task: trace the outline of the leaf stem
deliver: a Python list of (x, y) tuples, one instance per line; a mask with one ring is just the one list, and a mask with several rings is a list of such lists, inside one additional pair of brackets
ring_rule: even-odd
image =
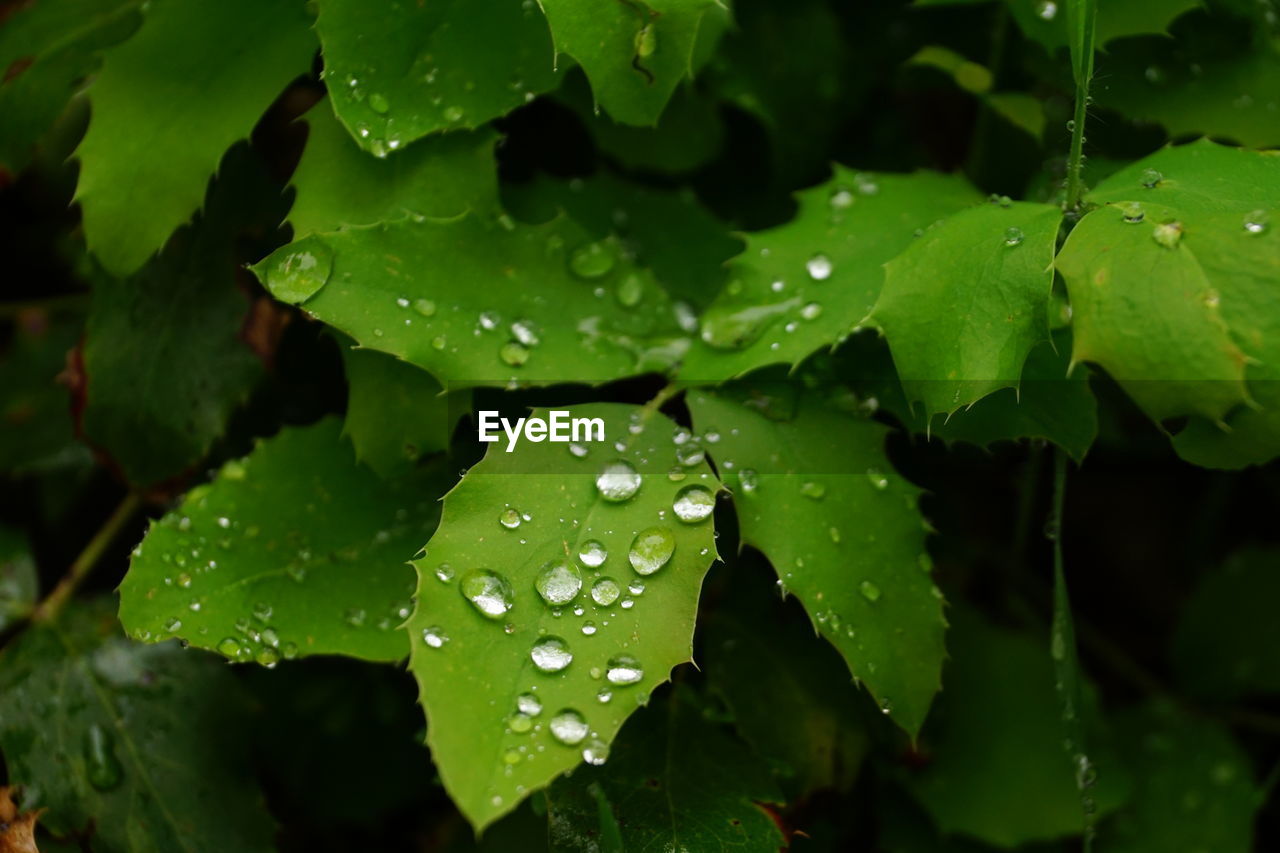
[(141, 506), (142, 500), (138, 493), (130, 492), (91, 539), (72, 564), (67, 573), (35, 609), (32, 614), (32, 622), (51, 622), (62, 607), (72, 596), (97, 564), (106, 550)]
[(642, 418), (646, 420), (670, 400), (684, 390), (680, 384), (675, 382), (670, 382), (660, 390), (654, 397), (644, 404), (641, 410)]
[(1067, 185), (1064, 209), (1070, 213), (1079, 209), (1084, 186), (1082, 181), (1084, 132), (1088, 102), (1088, 79), (1077, 84), (1075, 109), (1072, 125), (1072, 133), (1067, 166)]
[(1070, 213), (1078, 212), (1083, 192), (1081, 176), (1083, 161), (1084, 130), (1089, 102), (1089, 86), (1093, 74), (1096, 31), (1097, 0), (1068, 0), (1068, 23), (1074, 80), (1076, 85), (1074, 115), (1071, 127), (1072, 135), (1067, 166), (1067, 185), (1064, 209)]

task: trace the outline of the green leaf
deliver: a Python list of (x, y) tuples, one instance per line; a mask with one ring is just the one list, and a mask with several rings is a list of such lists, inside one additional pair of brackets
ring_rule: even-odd
[(386, 478), (409, 470), (422, 458), (448, 449), (452, 430), (457, 420), (451, 413), (467, 407), (467, 392), (463, 391), (448, 395), (431, 375), (420, 368), (379, 352), (343, 345), (342, 352), (348, 388), (348, 403), (343, 433), (352, 440), (357, 458)]
[(957, 86), (975, 96), (983, 104), (1014, 126), (1024, 130), (1038, 141), (1042, 137), (1046, 121), (1043, 105), (1033, 96), (1018, 92), (992, 92), (994, 77), (988, 68), (967, 59), (962, 55), (945, 47), (934, 45), (922, 47), (907, 63), (913, 65), (934, 68), (946, 74)]
[(87, 440), (108, 452), (132, 484), (147, 486), (177, 474), (201, 460), (224, 431), (231, 414), (245, 401), (263, 373), (261, 360), (249, 346), (246, 333), (251, 304), (238, 277), (238, 262), (253, 256), (253, 247), (243, 245), (246, 232), (261, 240), (283, 217), (283, 201), (261, 162), (243, 145), (230, 151), (219, 176), (211, 186), (205, 208), (194, 223), (179, 230), (162, 252), (135, 275), (123, 280), (100, 274), (95, 282), (82, 356), (86, 385), (82, 424)]
[(1224, 726), (1206, 717), (1192, 716), (1163, 703), (1152, 703), (1121, 713), (1115, 722), (1117, 742), (1134, 780), (1132, 800), (1099, 830), (1099, 849), (1121, 853), (1158, 853), (1171, 850), (1211, 850), (1217, 853), (1244, 853), (1256, 849), (1253, 839), (1255, 814), (1263, 802), (1263, 793), (1253, 781), (1252, 761)]
[(181, 649), (176, 643), (141, 647), (121, 637), (106, 600), (61, 612), (57, 622), (34, 625), (5, 650), (0, 675), (0, 741), (11, 782), (25, 786), (24, 809), (48, 808), (39, 821), (55, 833), (89, 832), (94, 850), (157, 853), (172, 851), (264, 851), (272, 849), (273, 828), (255, 785), (244, 732), (251, 723), (236, 680), (213, 658)]
[(648, 267), (668, 293), (697, 307), (704, 307), (719, 292), (726, 276), (725, 263), (741, 250), (741, 241), (731, 235), (727, 225), (700, 205), (692, 194), (655, 189), (601, 172), (592, 178), (563, 182), (542, 177), (526, 184), (504, 186), (504, 203), (509, 211), (525, 221), (535, 222), (551, 220), (559, 209), (564, 211), (594, 239), (605, 239), (617, 228), (624, 252), (639, 264)]
[(1095, 94), (1098, 105), (1118, 111), (1132, 119), (1160, 123), (1173, 138), (1204, 134), (1253, 147), (1268, 147), (1280, 144), (1280, 114), (1274, 106), (1280, 101), (1280, 57), (1270, 42), (1260, 37), (1255, 45), (1243, 44), (1239, 32), (1231, 28), (1214, 29), (1215, 18), (1197, 18), (1198, 26), (1181, 29), (1177, 39), (1157, 38), (1134, 40), (1116, 46), (1106, 63), (1106, 75), (1096, 83)]
[(730, 264), (730, 280), (724, 291), (703, 315), (699, 342), (690, 350), (681, 368), (681, 377), (692, 382), (720, 382), (770, 364), (796, 364), (822, 346), (836, 343), (865, 319), (881, 292), (884, 264), (912, 244), (917, 232), (940, 218), (979, 201), (980, 195), (961, 178), (926, 172), (904, 175), (862, 173), (838, 167), (829, 182), (798, 194), (799, 209), (794, 220), (774, 228), (746, 235), (747, 249)]
[(308, 128), (306, 148), (291, 182), (298, 192), (289, 217), (295, 238), (349, 226), (369, 225), (406, 216), (452, 217), (470, 210), (488, 212), (497, 207), (497, 176), (493, 153), (496, 135), (488, 129), (439, 135), (424, 140), (384, 161), (365, 156), (333, 115), (330, 105), (322, 100), (305, 115)]
[(704, 16), (719, 5), (715, 0), (639, 0), (602, 4), (588, 0), (539, 0), (554, 37), (556, 53), (572, 56), (583, 68), (590, 82), (597, 102), (618, 122), (635, 125), (655, 125), (678, 82), (693, 74), (694, 51)]
[(773, 565), (783, 588), (799, 597), (818, 631), (841, 652), (855, 680), (865, 684), (885, 713), (912, 736), (918, 731), (938, 686), (943, 654), (944, 622), (941, 595), (930, 582), (928, 558), (924, 550), (925, 524), (916, 505), (920, 490), (893, 472), (884, 452), (885, 426), (837, 410), (811, 395), (797, 397), (785, 386), (749, 393), (743, 403), (701, 392), (690, 392), (688, 404), (705, 443), (718, 434), (710, 449), (733, 491), (743, 542), (762, 551)]
[(315, 46), (304, 5), (290, 0), (228, 0), (214, 4), (196, 0), (156, 0), (148, 5), (139, 34), (106, 52), (103, 67), (90, 90), (93, 119), (76, 153), (81, 165), (75, 199), (81, 204), (86, 241), (103, 266), (117, 277), (138, 269), (199, 208), (209, 177), (217, 171), (224, 153), (233, 143), (248, 136), (261, 114), (292, 79), (306, 72)]
[(1003, 389), (942, 420), (928, 418), (922, 410), (911, 408), (886, 353), (859, 346), (849, 357), (849, 374), (856, 375), (853, 385), (867, 408), (887, 410), (910, 431), (949, 443), (964, 442), (988, 449), (997, 442), (1039, 438), (1051, 442), (1067, 452), (1078, 462), (1082, 462), (1098, 433), (1097, 402), (1089, 386), (1087, 370), (1079, 369), (1068, 375), (1071, 340), (1068, 330), (1062, 330), (1030, 351), (1017, 389)]
[(739, 564), (725, 581), (726, 591), (705, 626), (703, 667), (714, 690), (724, 698), (740, 734), (772, 765), (789, 800), (801, 800), (818, 790), (849, 791), (857, 778), (869, 746), (867, 732), (860, 720), (864, 703), (837, 652), (814, 635), (812, 624), (798, 605), (777, 599), (770, 577), (755, 568)]
[(77, 445), (68, 390), (58, 384), (58, 376), (66, 367), (68, 352), (74, 349), (84, 327), (80, 312), (47, 312), (38, 310), (19, 313), (15, 319), (7, 349), (0, 361), (0, 473), (17, 474), (39, 468), (75, 451)]
[(904, 252), (886, 264), (884, 287), (869, 319), (885, 333), (909, 401), (923, 401), (926, 416), (954, 412), (1001, 388), (1018, 387), (1026, 358), (1034, 346), (1048, 337), (1047, 305), (1053, 280), (1052, 263), (1061, 213), (1055, 206), (1027, 203), (989, 204), (962, 211), (927, 232)]
[(180, 506), (150, 527), (120, 587), (120, 617), (127, 631), (138, 640), (155, 641), (176, 637), (236, 660), (273, 665), (281, 658), (333, 652), (373, 660), (398, 660), (407, 654), (407, 640), (399, 628), (410, 612), (414, 576), (407, 563), (434, 528), (443, 484), (437, 476), (383, 481), (357, 462), (339, 433), (339, 422), (332, 417), (306, 428), (289, 428), (261, 443), (248, 457), (226, 463), (212, 482), (189, 491)]
[(707, 718), (690, 692), (677, 687), (662, 703), (638, 712), (621, 733), (604, 767), (585, 767), (556, 782), (547, 794), (550, 848), (557, 853), (600, 853), (607, 850), (742, 851), (746, 853), (773, 853), (786, 847), (786, 838), (765, 804), (778, 804), (783, 800), (762, 761), (743, 744)]
[(431, 372), (449, 389), (489, 382), (543, 384), (572, 381), (595, 384), (667, 365), (674, 355), (663, 350), (678, 334), (668, 297), (651, 275), (622, 256), (616, 239), (592, 241), (580, 227), (563, 217), (538, 226), (515, 225), (510, 219), (469, 215), (453, 221), (406, 221), (315, 235), (283, 247), (253, 268), (277, 298), (302, 304), (305, 311), (351, 336), (363, 347), (389, 353)]
[(1086, 91), (1093, 74), (1099, 0), (1065, 0), (1066, 10), (1067, 41), (1071, 57), (1074, 77), (1079, 91)]
[(428, 134), (482, 125), (555, 88), (559, 81), (547, 24), (535, 6), (515, 0), (434, 0), (426, 3), (389, 0), (318, 0), (317, 30), (322, 47), (325, 80), (338, 118), (363, 149), (382, 158)]
[[(1273, 293), (1280, 276), (1280, 237), (1266, 219), (1280, 189), (1280, 158), (1204, 143), (1164, 149), (1103, 181), (1088, 199), (1103, 206), (1081, 220), (1060, 252), (1056, 265), (1066, 281), (1073, 309), (1074, 362), (1093, 361), (1107, 370), (1155, 421), (1188, 415), (1231, 426), (1231, 434), (1214, 435), (1201, 428), (1179, 449), (1194, 460), (1201, 455), (1238, 465), (1262, 461), (1280, 451), (1275, 412), (1280, 400), (1272, 394), (1280, 343), (1280, 312), (1275, 311)], [(1228, 415), (1244, 403), (1261, 408)]]
[[(1034, 841), (1045, 841), (1079, 833), (1082, 825), (1075, 767), (1063, 746), (1061, 710), (1055, 691), (1052, 661), (1041, 643), (989, 624), (963, 607), (951, 610), (950, 655), (939, 700), (921, 737), (921, 749), (929, 763), (906, 776), (907, 785), (944, 833), (960, 833), (1006, 848)], [(1091, 737), (1091, 759), (1098, 772), (1093, 794), (1099, 816), (1114, 811), (1127, 794), (1128, 778), (1099, 737)], [(1080, 710), (1092, 730), (1100, 735), (1091, 703)]]
[[(1096, 44), (1101, 46), (1117, 39), (1146, 34), (1166, 34), (1170, 24), (1182, 14), (1202, 6), (1202, 0), (1098, 0), (1096, 12)], [(1025, 35), (1051, 52), (1072, 45), (1073, 64), (1081, 48), (1074, 46), (1083, 33), (1071, 26), (1071, 6), (1079, 0), (1005, 0), (1013, 17)], [(964, 3), (985, 2), (985, 0), (916, 0), (916, 5), (956, 5)]]
[[(428, 742), (445, 787), (462, 813), (480, 831), (526, 797), (584, 759), (597, 760), (624, 721), (676, 665), (690, 659), (694, 619), (703, 576), (716, 556), (711, 519), (686, 524), (676, 517), (677, 496), (711, 498), (719, 485), (705, 462), (677, 467), (674, 424), (662, 416), (629, 405), (593, 404), (567, 409), (574, 418), (603, 418), (605, 442), (582, 443), (587, 452), (581, 459), (564, 444), (521, 442), (509, 453), (499, 444), (446, 496), (441, 524), (419, 561), (418, 605), (410, 621), (411, 669), (419, 682), (428, 720)], [(630, 500), (605, 500), (596, 479), (618, 462), (630, 466), (641, 486)], [(567, 667), (554, 672), (541, 644), (558, 642), (573, 656)], [(549, 571), (564, 581), (548, 589), (549, 605), (537, 588)], [(560, 716), (567, 709), (585, 722), (569, 726)], [(662, 564), (662, 540), (675, 549)], [(684, 477), (677, 482), (667, 476), (675, 465)], [(639, 535), (644, 546), (631, 553)]]
[(38, 594), (38, 581), (36, 567), (26, 535), (14, 528), (0, 525), (0, 632), (4, 632), (29, 615), (33, 608)]
[(53, 124), (83, 79), (98, 66), (100, 51), (129, 37), (139, 27), (141, 0), (44, 0), (19, 7), (0, 27), (0, 167), (18, 171), (26, 165), (37, 142)]
[(1204, 577), (1186, 604), (1173, 637), (1171, 655), (1180, 683), (1188, 692), (1216, 703), (1230, 702), (1241, 697), (1280, 693), (1280, 666), (1272, 651), (1280, 645), (1280, 625), (1274, 617), (1274, 603), (1280, 593), (1280, 551), (1256, 548), (1239, 551), (1228, 558), (1223, 566)]

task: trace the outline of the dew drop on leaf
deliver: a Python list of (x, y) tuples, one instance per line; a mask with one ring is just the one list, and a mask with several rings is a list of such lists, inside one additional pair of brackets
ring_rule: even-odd
[(606, 678), (610, 683), (616, 686), (623, 686), (638, 683), (643, 677), (643, 668), (637, 659), (629, 655), (621, 654), (611, 658), (607, 663)]
[(535, 588), (541, 597), (549, 604), (557, 606), (566, 604), (576, 598), (580, 591), (583, 583), (580, 570), (563, 558), (556, 558), (543, 565), (535, 581)]
[(1257, 235), (1262, 234), (1267, 230), (1269, 223), (1269, 214), (1264, 210), (1255, 210), (1248, 214), (1244, 220), (1244, 229), (1250, 234)]
[(634, 570), (640, 575), (650, 575), (658, 571), (670, 561), (676, 546), (675, 536), (670, 529), (662, 526), (656, 526), (640, 531), (636, 536), (629, 550), (628, 558)]
[(621, 589), (617, 582), (607, 577), (602, 577), (594, 582), (590, 594), (592, 599), (598, 606), (609, 606), (617, 600), (621, 593)]
[(1168, 249), (1173, 249), (1177, 247), (1180, 242), (1182, 235), (1182, 226), (1180, 222), (1168, 222), (1157, 225), (1153, 231), (1152, 236), (1156, 243)]
[(1024, 233), (1019, 227), (1011, 227), (1005, 230), (1004, 239), (1005, 245), (1009, 247), (1015, 247), (1021, 244), (1024, 239)]
[(531, 716), (523, 712), (519, 711), (509, 717), (507, 723), (512, 732), (517, 733), (526, 733), (531, 730), (533, 723)]
[(519, 511), (512, 507), (508, 506), (500, 513), (499, 521), (504, 528), (511, 529), (519, 528), (522, 520)]
[(529, 358), (529, 349), (518, 342), (514, 341), (509, 341), (501, 346), (499, 350), (499, 356), (502, 362), (509, 366), (516, 367), (521, 366), (527, 362)]
[(607, 241), (599, 241), (579, 247), (571, 255), (569, 261), (570, 270), (577, 276), (584, 279), (592, 280), (601, 278), (613, 270), (617, 260), (616, 249)]
[(423, 298), (413, 301), (413, 307), (416, 312), (424, 317), (433, 317), (437, 310), (435, 301)]
[(825, 485), (819, 482), (813, 481), (807, 481), (801, 485), (800, 490), (801, 494), (815, 500), (820, 500), (825, 496), (826, 490)]
[(626, 501), (632, 498), (640, 489), (642, 482), (641, 476), (631, 464), (623, 460), (619, 460), (606, 465), (598, 476), (596, 482), (597, 489), (604, 500), (617, 503)]
[(216, 648), (219, 653), (232, 660), (237, 659), (241, 647), (239, 641), (232, 637), (226, 637), (218, 643)]
[(873, 603), (879, 600), (882, 594), (878, 586), (870, 581), (862, 581), (859, 586), (859, 591), (866, 600)]
[(595, 766), (603, 765), (607, 761), (609, 754), (609, 747), (604, 741), (597, 739), (591, 739), (584, 748), (582, 753), (583, 759), (586, 763)]
[(1164, 177), (1162, 173), (1155, 169), (1148, 168), (1141, 173), (1140, 182), (1143, 187), (1148, 189), (1152, 189), (1156, 187), (1163, 181)]
[(536, 667), (542, 672), (551, 673), (562, 671), (572, 663), (573, 656), (566, 642), (558, 636), (549, 635), (536, 641), (530, 651), (530, 655)]
[(268, 271), (267, 278), (268, 287), (277, 298), (290, 303), (302, 303), (321, 289), (328, 281), (332, 268), (332, 252), (327, 244), (315, 237), (305, 237), (289, 245), (289, 251), (277, 255)]
[(682, 488), (676, 495), (673, 504), (673, 509), (678, 519), (684, 523), (691, 524), (702, 522), (712, 514), (716, 501), (714, 493), (706, 487), (698, 484), (692, 484)]
[(1141, 204), (1135, 203), (1128, 203), (1122, 207), (1123, 215), (1123, 221), (1129, 224), (1137, 224), (1143, 222), (1145, 214)]
[(742, 470), (738, 474), (739, 482), (742, 492), (746, 494), (753, 494), (757, 491), (759, 483), (758, 478), (758, 474), (755, 469), (747, 468)]
[(606, 546), (598, 540), (592, 539), (582, 543), (579, 549), (578, 559), (583, 565), (589, 568), (597, 568), (605, 562), (608, 556)]
[(887, 489), (889, 482), (888, 478), (878, 468), (869, 468), (866, 473), (869, 481), (874, 488), (878, 490), (883, 490)]
[(531, 693), (521, 693), (516, 700), (516, 705), (519, 712), (531, 717), (537, 716), (541, 713), (543, 706), (541, 701), (538, 697)]
[(589, 732), (588, 724), (581, 714), (575, 710), (566, 708), (553, 715), (549, 722), (549, 728), (554, 738), (561, 743), (567, 745), (576, 745), (586, 738)]
[(833, 265), (829, 258), (823, 254), (819, 253), (811, 257), (806, 263), (806, 270), (811, 279), (818, 281), (822, 281), (828, 279), (832, 273), (833, 269)]
[(118, 786), (123, 778), (123, 770), (115, 754), (113, 741), (109, 732), (99, 724), (95, 723), (89, 726), (86, 732), (84, 744), (84, 757), (86, 765), (86, 773), (91, 786), (100, 791), (108, 791)]
[(437, 649), (443, 647), (449, 640), (449, 636), (445, 633), (443, 628), (437, 625), (433, 625), (423, 629), (422, 634), (423, 640), (428, 647)]
[(449, 583), (454, 579), (455, 573), (451, 565), (447, 563), (440, 563), (435, 570), (435, 575), (440, 582), (445, 583)]
[(472, 569), (462, 575), (459, 582), (459, 591), (483, 615), (491, 619), (498, 619), (511, 609), (514, 603), (512, 588), (506, 578), (496, 572), (486, 569)]

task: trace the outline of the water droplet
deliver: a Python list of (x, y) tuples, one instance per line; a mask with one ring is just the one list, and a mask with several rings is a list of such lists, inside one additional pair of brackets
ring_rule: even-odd
[(456, 105), (452, 105), (445, 108), (442, 113), (445, 120), (451, 123), (456, 123), (461, 121), (464, 116), (464, 111)]
[(1264, 210), (1255, 210), (1248, 214), (1244, 220), (1244, 229), (1250, 234), (1256, 235), (1262, 234), (1267, 230), (1269, 223), (1269, 214)]
[(632, 498), (640, 489), (642, 482), (641, 476), (629, 462), (618, 460), (607, 465), (597, 477), (596, 485), (602, 498), (610, 502), (623, 502)]
[(537, 716), (541, 713), (543, 706), (541, 701), (538, 697), (531, 693), (524, 693), (517, 696), (516, 703), (519, 712), (532, 717)]
[(759, 338), (774, 320), (792, 310), (800, 301), (794, 297), (782, 302), (764, 305), (737, 305), (729, 303), (714, 303), (703, 315), (700, 337), (708, 345), (718, 349), (740, 349), (749, 345)]
[(271, 669), (275, 668), (281, 658), (281, 654), (279, 650), (272, 646), (265, 646), (257, 652), (255, 659), (258, 664), (266, 668)]
[(522, 754), (517, 748), (509, 748), (504, 751), (502, 758), (504, 764), (511, 766), (519, 763), (522, 759)]
[(435, 570), (435, 574), (438, 580), (443, 583), (448, 583), (452, 581), (455, 575), (454, 570), (450, 564), (446, 563), (440, 563)]
[(499, 618), (512, 608), (514, 601), (512, 589), (506, 578), (496, 572), (486, 569), (472, 569), (462, 575), (459, 584), (460, 593), (483, 615), (491, 619)]
[(628, 584), (628, 591), (635, 596), (639, 596), (643, 594), (646, 588), (644, 582), (637, 579)]
[(617, 254), (613, 245), (607, 241), (598, 241), (580, 247), (571, 254), (569, 264), (571, 271), (580, 278), (591, 280), (598, 279), (606, 275), (613, 270), (617, 260)]
[(164, 627), (168, 633), (175, 633), (182, 628), (182, 621), (176, 618), (171, 618), (166, 623)]
[(423, 639), (428, 647), (437, 649), (442, 647), (449, 642), (449, 638), (442, 627), (437, 625), (433, 625), (423, 629), (422, 634)]
[(597, 630), (595, 623), (590, 620), (586, 620), (581, 627), (581, 632), (585, 635), (590, 636), (595, 634)]
[(238, 658), (241, 650), (241, 645), (239, 641), (232, 637), (226, 637), (218, 643), (216, 648), (219, 653), (230, 659), (234, 660)]
[(87, 728), (84, 744), (84, 755), (88, 780), (94, 788), (100, 791), (108, 791), (118, 786), (123, 778), (123, 770), (115, 754), (113, 739), (107, 730), (95, 722)]
[(1140, 182), (1143, 187), (1148, 189), (1152, 189), (1156, 187), (1163, 181), (1164, 177), (1160, 171), (1151, 168), (1147, 168), (1141, 173)]
[(507, 718), (507, 724), (512, 732), (520, 734), (526, 733), (532, 729), (533, 725), (533, 721), (531, 715), (518, 711)]
[(1005, 230), (1004, 241), (1006, 246), (1013, 247), (1020, 245), (1024, 239), (1024, 233), (1019, 227), (1011, 227)]
[(828, 279), (832, 273), (833, 269), (833, 264), (827, 256), (819, 253), (811, 257), (806, 263), (806, 269), (810, 278), (816, 281), (822, 281)]
[(538, 345), (540, 341), (537, 332), (537, 328), (531, 321), (522, 319), (516, 321), (511, 324), (510, 329), (512, 335), (519, 344), (526, 347), (533, 347)]
[(521, 366), (527, 362), (530, 354), (528, 348), (516, 341), (509, 341), (501, 346), (499, 350), (499, 356), (502, 362), (513, 367), (517, 367)]
[(635, 55), (640, 59), (645, 59), (651, 56), (656, 49), (656, 32), (652, 23), (648, 23), (641, 27), (634, 37), (634, 43)]
[(283, 301), (297, 304), (305, 301), (321, 289), (328, 281), (332, 268), (332, 252), (328, 245), (316, 236), (308, 236), (291, 244), (277, 256), (268, 272), (267, 281), (269, 288), (275, 296)]
[(888, 478), (878, 469), (874, 468), (867, 469), (867, 476), (869, 481), (876, 490), (883, 490), (887, 489), (889, 482)]
[(1175, 221), (1158, 224), (1152, 232), (1153, 239), (1160, 245), (1169, 249), (1173, 249), (1177, 247), (1180, 242), (1183, 230), (1180, 222)]
[(615, 291), (615, 295), (619, 303), (625, 307), (634, 307), (642, 300), (644, 289), (643, 281), (637, 273), (631, 273), (624, 277), (619, 283)]
[(370, 93), (368, 100), (369, 106), (376, 112), (380, 114), (384, 114), (388, 112), (390, 108), (389, 102), (385, 96), (379, 93)]
[(607, 761), (609, 754), (609, 746), (603, 741), (599, 739), (592, 739), (587, 743), (582, 752), (583, 760), (588, 764), (595, 766), (603, 765)]
[(823, 309), (821, 304), (816, 302), (810, 302), (803, 307), (800, 312), (801, 317), (806, 320), (814, 320), (822, 314)]
[(820, 500), (824, 498), (826, 491), (825, 485), (819, 482), (813, 481), (807, 481), (801, 485), (800, 490), (801, 494), (815, 500)]
[(566, 745), (576, 745), (586, 738), (589, 733), (589, 726), (581, 714), (575, 710), (566, 708), (553, 715), (549, 722), (549, 729), (557, 741)]
[(589, 448), (582, 444), (574, 442), (570, 442), (568, 446), (569, 453), (577, 458), (585, 458), (589, 453)]
[(413, 307), (416, 312), (424, 317), (431, 317), (436, 313), (437, 307), (434, 301), (423, 298), (413, 301)]
[(675, 536), (669, 528), (656, 526), (641, 531), (637, 534), (630, 547), (628, 558), (634, 570), (640, 575), (650, 575), (661, 569), (670, 561), (676, 546)]
[(638, 683), (643, 677), (643, 668), (637, 659), (629, 655), (621, 654), (613, 657), (608, 661), (606, 671), (606, 679), (615, 686), (623, 686)]
[(849, 208), (855, 201), (855, 197), (847, 188), (839, 187), (832, 191), (829, 199), (829, 203), (832, 208), (836, 210), (843, 210)]
[(367, 615), (363, 609), (355, 608), (351, 608), (344, 612), (344, 621), (349, 625), (353, 627), (362, 627), (366, 621)]
[(558, 636), (549, 635), (537, 640), (531, 649), (530, 655), (536, 667), (543, 672), (550, 673), (562, 671), (572, 662), (573, 656), (566, 642)]
[(550, 605), (565, 605), (579, 595), (583, 582), (580, 570), (563, 558), (556, 558), (543, 565), (535, 582), (535, 588), (544, 600)]
[(882, 594), (878, 586), (870, 581), (863, 580), (859, 586), (859, 590), (865, 599), (873, 603), (879, 600)]
[(596, 694), (597, 701), (603, 704), (607, 704), (614, 697), (611, 689), (607, 687), (602, 687)]
[(1131, 202), (1126, 204), (1122, 207), (1123, 217), (1123, 221), (1130, 224), (1139, 224), (1145, 219), (1145, 213), (1141, 204)]
[(583, 565), (589, 568), (596, 568), (602, 565), (608, 557), (606, 546), (598, 540), (592, 539), (582, 543), (579, 550), (578, 558)]
[(510, 529), (514, 529), (519, 527), (522, 521), (519, 511), (512, 507), (508, 506), (500, 513), (499, 522), (505, 528)]
[(598, 606), (608, 606), (614, 603), (621, 593), (620, 587), (616, 581), (607, 577), (602, 577), (594, 582), (590, 594), (592, 599)]
[(715, 507), (716, 499), (714, 493), (706, 487), (699, 484), (691, 484), (680, 489), (677, 493), (673, 502), (673, 510), (680, 521), (689, 524), (701, 522), (708, 518), (712, 513)]
[(1057, 4), (1051, 0), (1041, 0), (1036, 8), (1036, 12), (1039, 18), (1046, 21), (1051, 21), (1056, 17), (1058, 10)]

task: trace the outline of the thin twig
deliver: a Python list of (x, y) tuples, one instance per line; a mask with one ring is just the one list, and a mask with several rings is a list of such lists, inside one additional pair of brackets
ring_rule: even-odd
[(141, 506), (141, 497), (135, 492), (130, 492), (88, 543), (72, 564), (67, 573), (33, 611), (32, 622), (50, 622), (62, 607), (73, 595), (101, 558), (106, 550)]

